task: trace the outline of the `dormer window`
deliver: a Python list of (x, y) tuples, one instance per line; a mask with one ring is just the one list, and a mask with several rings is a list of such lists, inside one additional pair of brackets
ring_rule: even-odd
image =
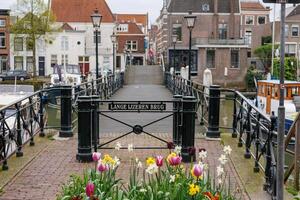
[(202, 11), (205, 12), (209, 12), (210, 9), (209, 4), (203, 4), (202, 7)]

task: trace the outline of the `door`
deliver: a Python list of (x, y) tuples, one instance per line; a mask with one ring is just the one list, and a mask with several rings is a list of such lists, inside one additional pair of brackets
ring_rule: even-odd
[(267, 91), (266, 106), (266, 114), (270, 114), (271, 112), (271, 103), (272, 91), (272, 87), (271, 86), (267, 86)]
[(121, 68), (121, 56), (117, 56), (116, 59), (116, 68), (119, 69)]
[(45, 57), (39, 57), (39, 76), (45, 76)]

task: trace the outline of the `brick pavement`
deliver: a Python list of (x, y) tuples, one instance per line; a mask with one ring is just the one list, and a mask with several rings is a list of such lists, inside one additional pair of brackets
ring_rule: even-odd
[[(71, 174), (81, 174), (86, 169), (93, 166), (93, 164), (82, 164), (77, 162), (75, 158), (77, 150), (77, 137), (76, 136), (66, 141), (53, 141), (35, 158), (14, 178), (4, 187), (0, 200), (43, 200), (41, 199), (50, 200), (55, 199), (57, 194), (61, 191), (62, 185), (67, 182)], [(118, 91), (113, 99), (124, 100), (171, 100), (171, 95), (162, 85), (144, 85), (140, 81), (134, 81), (134, 85), (125, 86), (122, 90)], [(120, 177), (126, 180), (128, 177), (130, 165), (130, 157), (134, 158), (138, 156), (140, 160), (145, 160), (147, 156), (160, 154), (166, 156), (169, 150), (135, 150), (131, 155), (125, 150), (118, 151), (114, 150), (101, 150), (102, 153), (109, 153), (120, 158), (122, 163), (119, 169), (119, 173)], [(221, 153), (222, 147), (219, 141), (208, 141), (200, 137), (196, 139), (196, 148), (206, 148), (209, 155), (208, 163), (213, 170), (218, 164), (218, 158)], [(100, 121), (101, 143), (120, 135), (120, 132), (125, 133), (121, 127), (100, 117)], [(133, 135), (118, 140), (125, 146), (132, 143), (136, 146), (164, 146), (166, 145), (157, 140), (144, 135)], [(171, 135), (172, 129), (170, 126), (173, 120), (169, 119), (149, 128), (149, 132), (153, 133), (167, 141), (171, 141)], [(231, 161), (228, 163), (227, 170), (231, 179), (231, 188), (234, 190), (241, 187), (240, 181)], [(150, 115), (149, 119), (143, 115), (138, 115), (132, 114), (121, 117), (122, 120), (129, 120), (128, 122), (133, 124), (137, 123), (141, 123), (141, 119), (145, 123), (152, 119)], [(243, 199), (248, 199), (244, 192), (239, 190), (239, 196)]]

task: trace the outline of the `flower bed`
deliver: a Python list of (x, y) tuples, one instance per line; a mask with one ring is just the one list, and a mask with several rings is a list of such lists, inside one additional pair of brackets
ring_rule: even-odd
[[(199, 149), (198, 157), (198, 161), (188, 166), (182, 163), (181, 148), (177, 147), (165, 157), (158, 155), (154, 157), (148, 157), (146, 161), (142, 161), (137, 158), (131, 160), (130, 178), (126, 183), (115, 175), (121, 163), (117, 157), (113, 158), (109, 154), (102, 155), (96, 152), (92, 155), (95, 162), (95, 169), (91, 169), (85, 172), (83, 178), (79, 176), (71, 176), (71, 180), (63, 188), (62, 195), (57, 199), (62, 200), (151, 200), (225, 200), (230, 200), (235, 198), (230, 189), (226, 183), (228, 178), (227, 174), (224, 169), (225, 165), (228, 160), (228, 156), (231, 152), (230, 146), (225, 146), (222, 154), (219, 159), (219, 164), (213, 179), (210, 175), (210, 171), (215, 171), (215, 169), (210, 169), (206, 161), (207, 153), (204, 149)], [(132, 151), (133, 146), (129, 145), (127, 150)], [(119, 150), (121, 145), (117, 144), (116, 149)], [(195, 153), (195, 150), (190, 152)]]

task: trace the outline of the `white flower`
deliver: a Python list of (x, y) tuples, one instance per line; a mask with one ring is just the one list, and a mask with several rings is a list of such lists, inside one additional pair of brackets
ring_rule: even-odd
[(137, 157), (136, 156), (135, 162), (138, 163), (139, 162), (139, 158)]
[(222, 175), (224, 172), (224, 168), (222, 166), (218, 166), (217, 169), (217, 175), (218, 177)]
[(121, 143), (117, 142), (115, 148), (118, 152), (122, 147)]
[(153, 164), (149, 166), (148, 167), (146, 170), (147, 173), (151, 175), (158, 172), (158, 168), (156, 164)]
[(128, 151), (131, 152), (133, 151), (133, 144), (128, 144)]
[(119, 158), (115, 156), (114, 158), (115, 162), (115, 165), (118, 166), (120, 165), (120, 159)]
[(225, 146), (223, 150), (226, 155), (230, 155), (232, 151), (231, 147), (229, 146)]
[(218, 160), (219, 160), (222, 165), (225, 165), (227, 162), (228, 161), (226, 155), (224, 154), (222, 154)]
[(203, 151), (199, 152), (199, 157), (201, 160), (205, 160), (203, 159), (207, 158), (207, 151)]
[(141, 161), (138, 161), (137, 166), (137, 168), (143, 168), (143, 165)]
[(175, 182), (175, 175), (170, 175), (170, 178), (169, 183), (171, 183)]
[(174, 150), (174, 151), (177, 155), (181, 154), (182, 147), (180, 146), (176, 146)]
[(220, 186), (223, 182), (223, 181), (220, 177), (217, 181)]
[(143, 188), (142, 187), (139, 191), (143, 193), (146, 193), (147, 191), (147, 190)]

